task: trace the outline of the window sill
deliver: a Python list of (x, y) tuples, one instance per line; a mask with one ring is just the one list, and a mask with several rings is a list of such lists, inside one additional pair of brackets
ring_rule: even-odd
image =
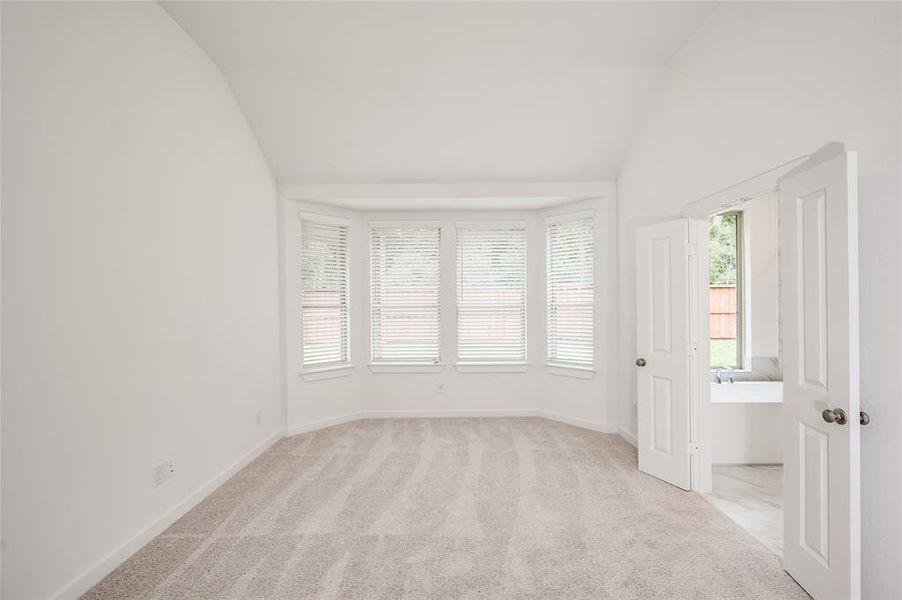
[(556, 363), (545, 363), (545, 367), (547, 372), (554, 375), (578, 378), (583, 379), (589, 379), (593, 378), (595, 374), (595, 370), (593, 367), (589, 367)]
[(372, 373), (383, 373), (387, 374), (392, 373), (424, 374), (435, 373), (439, 373), (445, 368), (445, 364), (435, 363), (371, 363), (369, 367)]
[(318, 367), (313, 367), (300, 370), (300, 376), (305, 381), (313, 381), (336, 378), (349, 376), (354, 367), (354, 365), (344, 363), (343, 364), (322, 366)]
[(515, 373), (528, 371), (531, 364), (527, 363), (456, 363), (455, 367), (457, 371), (465, 373)]

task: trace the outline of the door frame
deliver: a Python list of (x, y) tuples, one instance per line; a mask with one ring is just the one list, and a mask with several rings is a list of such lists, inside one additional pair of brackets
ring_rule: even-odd
[(831, 143), (814, 153), (798, 157), (686, 205), (680, 215), (690, 219), (690, 271), (690, 343), (692, 349), (690, 363), (690, 438), (693, 448), (690, 459), (691, 490), (708, 494), (712, 489), (712, 458), (713, 454), (710, 391), (710, 344), (708, 310), (708, 221), (711, 215), (739, 207), (754, 199), (779, 191), (781, 179), (797, 169), (809, 167), (844, 151), (843, 144)]

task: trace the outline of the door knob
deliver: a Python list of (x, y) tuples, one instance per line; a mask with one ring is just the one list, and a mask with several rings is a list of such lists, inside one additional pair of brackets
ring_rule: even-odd
[(829, 423), (835, 423), (839, 425), (847, 424), (847, 416), (844, 410), (840, 408), (834, 409), (825, 409), (822, 413), (823, 420)]
[(868, 413), (864, 411), (860, 411), (860, 425), (863, 426), (868, 425), (870, 422), (870, 417)]
[(635, 362), (635, 364), (639, 367), (643, 367), (647, 364), (645, 359), (643, 358), (638, 358)]

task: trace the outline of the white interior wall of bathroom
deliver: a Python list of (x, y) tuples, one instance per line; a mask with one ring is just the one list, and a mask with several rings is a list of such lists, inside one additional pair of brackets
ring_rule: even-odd
[(749, 340), (750, 356), (756, 358), (779, 358), (779, 318), (778, 311), (779, 303), (778, 206), (776, 193), (754, 199), (742, 207), (745, 232), (744, 242), (747, 246), (748, 261), (747, 266), (749, 271), (748, 288), (750, 315)]
[[(612, 366), (616, 351), (616, 292), (610, 282), (616, 280), (616, 201), (613, 184), (605, 198), (577, 201), (543, 210), (428, 210), (352, 211), (315, 202), (294, 200), (290, 191), (283, 193), (283, 261), (286, 340), (284, 373), (287, 404), (287, 430), (292, 433), (363, 416), (498, 415), (533, 415), (540, 411), (548, 416), (606, 432), (615, 432), (616, 370)], [(441, 258), (441, 341), (443, 370), (438, 373), (373, 373), (369, 368), (369, 221), (439, 221), (442, 227)], [(485, 373), (461, 372), (455, 367), (456, 349), (456, 222), (523, 221), (527, 226), (527, 303), (528, 371), (511, 373), (497, 372)], [(299, 212), (345, 217), (350, 220), (351, 336), (352, 370), (346, 376), (306, 381), (300, 374), (300, 314), (298, 304)], [(595, 218), (596, 344), (596, 374), (590, 379), (549, 374), (544, 365), (545, 337), (545, 216), (593, 209)]]
[(642, 225), (679, 217), (684, 205), (838, 140), (859, 153), (861, 401), (873, 420), (862, 433), (862, 594), (871, 597), (902, 597), (902, 467), (902, 451), (902, 382), (902, 325), (900, 284), (902, 271), (900, 180), (900, 7), (898, 3), (722, 3), (673, 59), (655, 102), (634, 137), (618, 182), (620, 224), (619, 287), (622, 402), (619, 409), (620, 425), (629, 432), (636, 432), (635, 339), (635, 230)]

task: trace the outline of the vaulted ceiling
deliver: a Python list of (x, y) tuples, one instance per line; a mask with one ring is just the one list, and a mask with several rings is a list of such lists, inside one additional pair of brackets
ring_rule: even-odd
[(668, 61), (717, 5), (706, 2), (200, 2), (163, 2), (165, 8), (219, 66), (227, 78), (280, 183), (492, 182), (585, 181), (613, 179), (637, 122), (653, 98)]

